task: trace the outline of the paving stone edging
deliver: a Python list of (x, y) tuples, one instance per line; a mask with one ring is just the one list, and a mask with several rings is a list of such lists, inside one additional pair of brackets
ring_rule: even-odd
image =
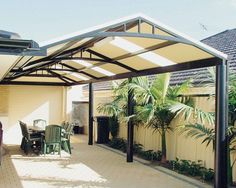
[[(203, 182), (199, 181), (195, 179), (178, 173), (168, 169), (160, 166), (156, 166), (150, 165), (150, 161), (145, 160), (134, 156), (134, 160), (149, 167), (153, 169), (155, 169), (161, 172), (171, 176), (173, 177), (189, 183), (190, 184), (200, 188), (212, 188), (212, 186)], [(120, 151), (110, 147), (103, 144), (95, 144), (96, 146), (109, 150), (125, 157), (126, 155), (126, 154)]]

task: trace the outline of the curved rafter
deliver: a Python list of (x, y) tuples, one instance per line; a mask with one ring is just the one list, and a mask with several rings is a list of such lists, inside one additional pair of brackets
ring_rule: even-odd
[[(59, 45), (63, 46), (56, 50), (51, 55), (38, 59), (32, 61), (33, 57), (29, 58), (26, 62), (22, 63), (22, 66), (17, 69), (13, 69), (3, 81), (12, 82), (16, 79), (25, 76), (31, 76), (33, 72), (40, 70), (44, 70), (49, 72), (67, 84), (73, 85), (92, 82), (94, 81), (109, 80), (120, 77), (134, 75), (139, 75), (149, 71), (151, 69), (143, 70), (137, 70), (132, 66), (125, 63), (122, 61), (133, 57), (140, 57), (144, 54), (147, 53), (177, 44), (185, 44), (196, 47), (210, 53), (214, 58), (215, 51), (207, 48), (205, 49), (203, 45), (196, 43), (188, 38), (182, 36), (177, 32), (173, 31), (167, 27), (141, 16), (133, 17), (126, 20), (121, 20), (116, 23), (107, 25), (96, 29), (67, 38), (62, 39), (49, 44), (44, 45), (43, 50)], [(120, 37), (146, 39), (157, 39), (158, 43), (150, 45), (135, 51), (124, 54), (111, 58), (109, 55), (101, 53), (97, 48), (94, 49), (95, 44), (107, 38), (112, 38), (114, 37)], [(86, 70), (89, 70), (106, 64), (115, 65), (122, 68), (121, 70), (127, 70), (128, 72), (110, 77), (106, 76), (98, 77)], [(83, 74), (90, 78), (88, 81), (81, 81), (71, 80), (69, 81), (60, 74), (56, 75), (54, 71), (68, 71), (80, 74)], [(78, 68), (65, 61), (75, 61), (80, 60), (91, 62), (95, 62), (91, 66), (87, 67)], [(145, 24), (152, 29), (150, 33), (143, 31), (142, 24)], [(70, 48), (84, 39), (89, 39), (80, 45), (73, 48)], [(162, 67), (152, 68), (152, 72), (158, 72), (163, 69)], [(56, 64), (59, 64), (65, 67), (60, 69), (52, 67)], [(35, 77), (44, 77), (44, 75), (36, 74)], [(177, 67), (180, 65), (174, 65), (173, 67)], [(18, 62), (22, 61), (22, 57)]]

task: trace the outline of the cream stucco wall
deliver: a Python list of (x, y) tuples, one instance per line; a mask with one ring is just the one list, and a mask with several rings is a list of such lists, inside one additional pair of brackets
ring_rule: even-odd
[(1, 86), (0, 89), (0, 98), (3, 110), (0, 111), (0, 119), (3, 123), (4, 135), (4, 143), (11, 144), (19, 144), (21, 139), (21, 132), (18, 121), (20, 120), (27, 123), (27, 124), (32, 125), (34, 119), (38, 119), (41, 118), (47, 120), (48, 124), (60, 124), (64, 120), (65, 116), (65, 99), (66, 93), (64, 87), (44, 86)]
[(69, 121), (71, 121), (72, 107), (73, 100), (74, 101), (84, 101), (89, 99), (84, 98), (82, 91), (82, 89), (83, 85), (79, 85), (77, 86), (67, 87), (66, 94), (66, 119)]

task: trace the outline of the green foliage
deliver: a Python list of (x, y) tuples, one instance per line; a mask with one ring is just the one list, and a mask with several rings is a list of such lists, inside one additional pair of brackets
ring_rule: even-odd
[(230, 79), (229, 92), (228, 106), (229, 112), (229, 126), (234, 126), (234, 124), (236, 120), (236, 76), (234, 75), (230, 75)]
[(214, 179), (214, 170), (210, 168), (210, 169), (203, 168), (201, 174), (202, 172), (201, 176), (203, 180), (208, 181), (213, 181)]
[(180, 133), (184, 133), (187, 135), (185, 136), (191, 137), (196, 139), (203, 138), (201, 143), (206, 143), (206, 147), (207, 146), (211, 143), (213, 143), (213, 148), (214, 150), (215, 140), (215, 130), (213, 128), (209, 128), (201, 124), (195, 123), (197, 124), (191, 124), (178, 127), (178, 128), (180, 131)]
[(127, 150), (127, 141), (125, 139), (119, 138), (113, 138), (108, 144), (109, 146), (115, 149), (122, 150), (120, 151), (126, 152)]
[(112, 138), (116, 138), (118, 134), (119, 128), (119, 124), (118, 120), (116, 116), (113, 116), (109, 118), (109, 129), (112, 136)]
[[(156, 152), (152, 150), (146, 150), (148, 151), (143, 150), (143, 146), (141, 144), (135, 143), (133, 146), (133, 150), (134, 154), (135, 154), (141, 158), (145, 159), (146, 160), (150, 160), (155, 161), (153, 160), (160, 161), (162, 156), (161, 150)], [(108, 146), (113, 147), (111, 148), (117, 149), (123, 152), (126, 152), (127, 150), (127, 141), (125, 139), (119, 138), (113, 138), (108, 144)]]
[(196, 161), (198, 162), (187, 160), (180, 160), (179, 158), (175, 158), (177, 159), (175, 160), (170, 161), (171, 167), (172, 165), (172, 170), (176, 171), (179, 173), (192, 176), (197, 176), (202, 178), (203, 180), (208, 181), (213, 181), (214, 177), (214, 171), (210, 168), (208, 169), (204, 167), (201, 160)]
[[(182, 115), (187, 122), (185, 126), (180, 126), (179, 129), (181, 133), (185, 132), (187, 136), (192, 137), (196, 139), (202, 139), (202, 143), (206, 143), (206, 147), (211, 143), (213, 143), (213, 150), (215, 145), (215, 140), (214, 119), (214, 113), (208, 113), (197, 111), (189, 106), (185, 106), (184, 104), (178, 104), (174, 106), (170, 109), (178, 115)], [(236, 133), (235, 123), (236, 119), (236, 76), (232, 73), (229, 77), (229, 92), (228, 107), (229, 111), (228, 116), (228, 126), (226, 132), (228, 136), (229, 145), (228, 152), (228, 166), (229, 182), (232, 183), (232, 168), (236, 161), (231, 162), (230, 152), (235, 151)], [(212, 82), (211, 84), (203, 84), (207, 86), (215, 87), (215, 71), (212, 67), (209, 71), (209, 76), (208, 83), (210, 79)], [(188, 121), (190, 117), (193, 117), (192, 114), (195, 114), (196, 111), (198, 115), (194, 123), (189, 123)], [(204, 177), (208, 180), (212, 175), (212, 171), (207, 171)], [(206, 128), (204, 118), (213, 127), (207, 127)]]
[(112, 90), (114, 95), (113, 96), (113, 100), (110, 102), (103, 104), (99, 104), (97, 109), (99, 113), (102, 113), (109, 116), (114, 117), (116, 117), (120, 122), (122, 119), (122, 118), (126, 117), (127, 111), (128, 92), (127, 80), (124, 81), (120, 83), (114, 81), (113, 84)]
[(208, 123), (211, 125), (214, 125), (215, 119), (214, 120), (214, 115), (213, 113), (205, 112), (200, 109), (195, 107), (194, 103), (190, 103), (190, 101), (188, 101), (186, 105), (186, 103), (177, 103), (171, 106), (170, 108), (171, 112), (176, 113), (176, 116), (178, 116), (185, 120), (188, 124), (191, 119), (195, 120), (196, 123), (198, 123), (198, 122), (203, 124)]
[(138, 156), (146, 160), (157, 161), (161, 161), (162, 155), (161, 151), (158, 151), (156, 152), (152, 150), (149, 150), (145, 151), (141, 151), (137, 153)]
[(141, 153), (143, 150), (143, 145), (142, 144), (134, 143), (133, 147), (133, 151), (136, 155), (136, 153)]
[(134, 93), (134, 99), (136, 103), (135, 113), (134, 117), (135, 121), (142, 124), (148, 128), (152, 128), (156, 132), (160, 134), (162, 138), (162, 150), (163, 162), (167, 161), (166, 160), (166, 132), (172, 129), (171, 128), (170, 124), (175, 116), (174, 112), (170, 111), (170, 106), (177, 102), (177, 98), (179, 94), (187, 89), (189, 85), (187, 82), (181, 85), (177, 86), (169, 86), (170, 74), (161, 74), (157, 75), (154, 81), (150, 83), (147, 77), (133, 78), (131, 83), (128, 86), (130, 90)]

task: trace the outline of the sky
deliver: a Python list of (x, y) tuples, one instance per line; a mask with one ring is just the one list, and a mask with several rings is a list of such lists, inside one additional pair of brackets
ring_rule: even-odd
[(162, 1), (156, 0), (40, 0), (36, 1), (30, 0), (10, 0), (4, 1), (2, 0), (0, 8), (0, 30), (6, 30), (18, 33), (25, 39), (31, 39), (38, 42), (42, 42), (94, 26), (120, 18), (138, 13), (143, 13), (165, 24), (174, 28), (179, 31), (199, 40), (228, 29), (236, 28), (236, 0), (166, 0)]

